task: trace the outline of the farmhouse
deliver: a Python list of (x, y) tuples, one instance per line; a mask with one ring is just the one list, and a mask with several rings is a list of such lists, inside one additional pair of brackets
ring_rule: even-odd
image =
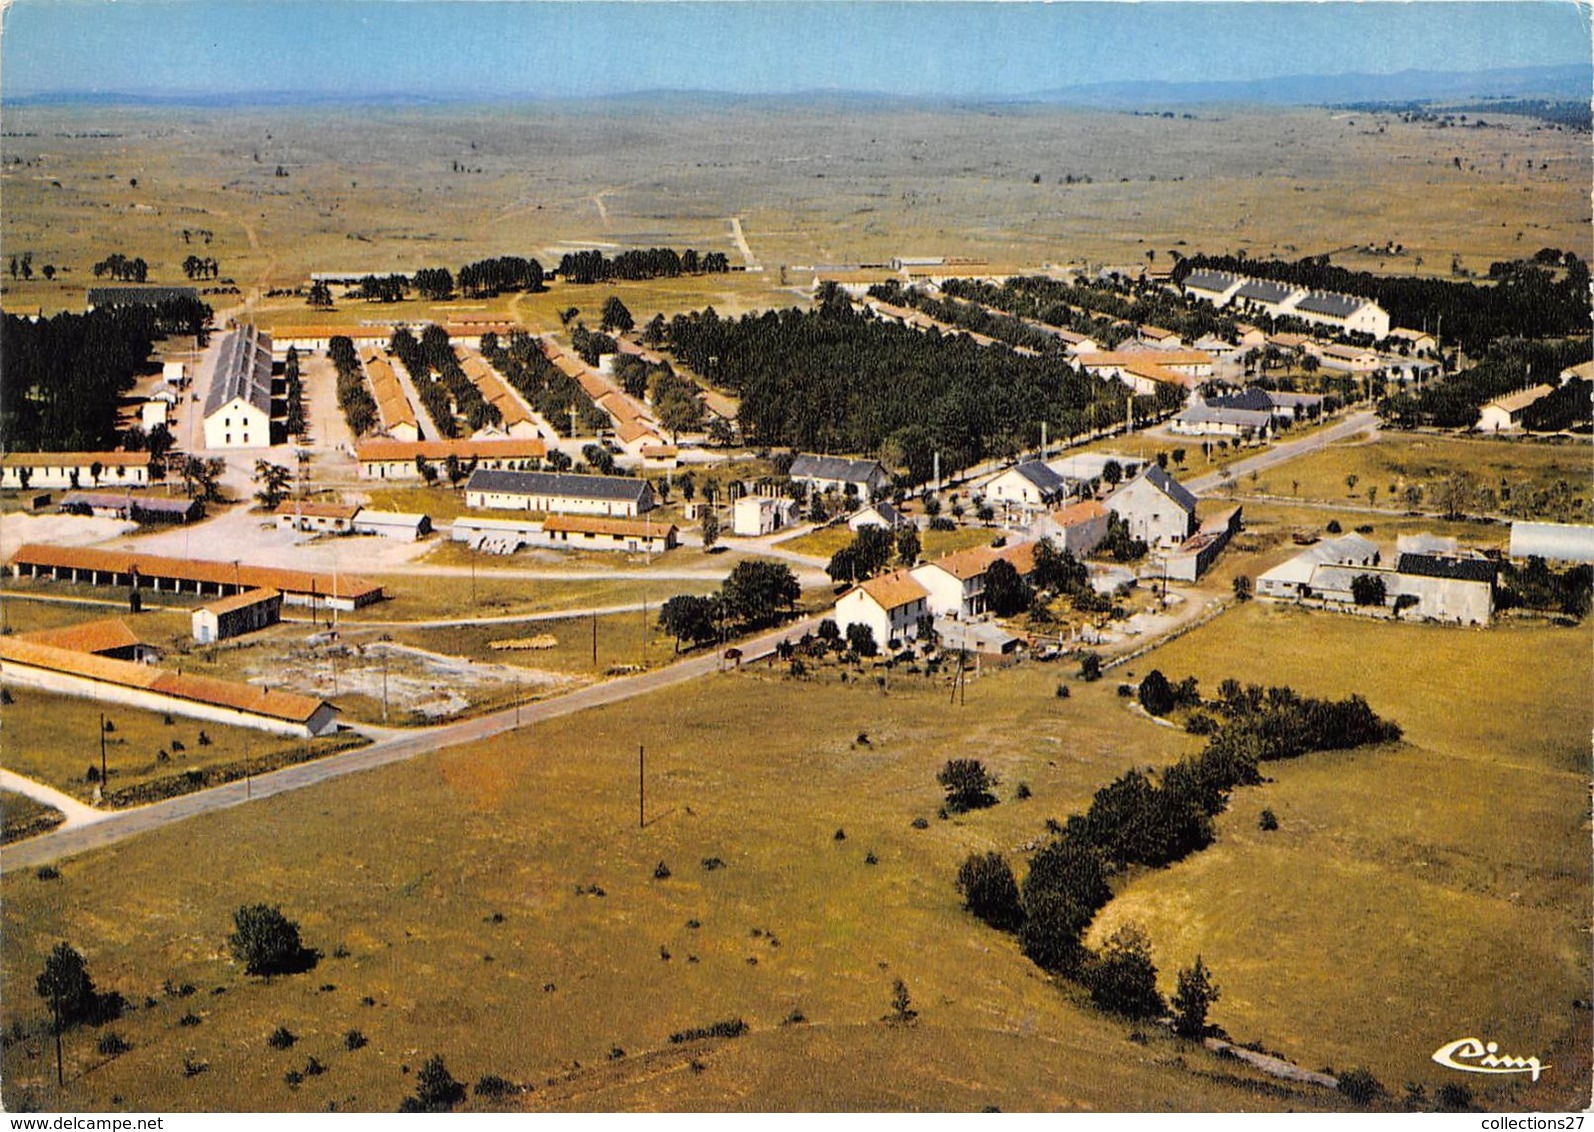
[(387, 480), (418, 480), (424, 478), (420, 469), (422, 462), (441, 471), (452, 456), (458, 464), (477, 469), (500, 470), (531, 470), (547, 455), (546, 445), (539, 439), (513, 439), (485, 440), (465, 439), (406, 442), (395, 440), (374, 439), (358, 445), (355, 452), (361, 478)]
[(732, 506), (732, 533), (738, 536), (753, 537), (767, 535), (784, 528), (794, 522), (797, 512), (796, 501), (782, 497), (760, 496), (749, 495), (738, 498)]
[(1358, 535), (1346, 534), (1314, 544), (1293, 557), (1265, 572), (1256, 579), (1255, 590), (1257, 596), (1283, 600), (1292, 600), (1311, 596), (1315, 571), (1321, 566), (1352, 566), (1365, 569), (1378, 566), (1381, 556), (1376, 544)]
[(1166, 578), (1194, 582), (1207, 571), (1242, 524), (1242, 508), (1237, 506), (1204, 522), (1195, 534), (1166, 556), (1164, 565)]
[(115, 451), (111, 452), (58, 452), (46, 453), (12, 452), (0, 457), (0, 488), (65, 488), (117, 486), (147, 486), (149, 482), (148, 453)]
[(1040, 515), (1030, 524), (1029, 533), (1034, 538), (1051, 537), (1059, 552), (1066, 551), (1080, 558), (1090, 553), (1107, 536), (1109, 510), (1102, 502), (1092, 499), (1081, 501)]
[(1525, 410), (1553, 391), (1552, 386), (1541, 384), (1491, 401), (1482, 406), (1476, 428), (1485, 432), (1512, 432), (1521, 430), (1523, 415)]
[(566, 513), (593, 514), (617, 517), (634, 517), (655, 507), (654, 491), (647, 481), (633, 478), (559, 473), (502, 471), (477, 468), (467, 483), (465, 491), (467, 507)]
[(191, 634), (196, 642), (206, 644), (228, 639), (268, 627), (280, 621), (282, 594), (275, 589), (253, 589), (208, 603), (194, 610), (191, 616)]
[(327, 533), (350, 533), (353, 529), (353, 521), (361, 509), (359, 504), (300, 501), (296, 500), (280, 503), (274, 511), (277, 528), (304, 532)]
[(383, 587), (348, 574), (324, 574), (232, 562), (172, 558), (147, 554), (82, 547), (62, 547), (44, 544), (28, 544), (18, 548), (12, 556), (10, 566), (14, 576), (52, 579), (68, 582), (129, 588), (136, 584), (156, 591), (227, 596), (249, 589), (272, 588), (282, 591), (285, 603), (351, 611), (383, 599)]
[(167, 671), (154, 666), (103, 657), (11, 637), (0, 639), (0, 673), (7, 683), (61, 694), (305, 738), (326, 734), (336, 728), (336, 708), (322, 700), (254, 685)]
[(912, 639), (918, 636), (918, 620), (928, 612), (929, 593), (907, 570), (898, 570), (853, 586), (837, 600), (835, 607), (836, 622), (844, 634), (854, 624), (866, 625), (878, 645), (889, 646), (891, 642)]
[(223, 335), (207, 353), (201, 367), (208, 376), (208, 390), (203, 412), (205, 444), (210, 449), (264, 447), (271, 445), (272, 361), (270, 336), (250, 326), (242, 326)]
[(615, 518), (581, 515), (552, 515), (542, 524), (543, 542), (554, 547), (660, 553), (677, 547), (678, 528), (673, 524), (649, 522), (645, 519)]
[(1064, 497), (1067, 492), (1067, 481), (1049, 466), (1036, 459), (1007, 468), (986, 486), (986, 498), (991, 504), (1000, 506), (1009, 511), (1032, 513), (1043, 510)]
[(852, 491), (865, 500), (869, 500), (889, 486), (892, 477), (878, 461), (801, 454), (795, 457), (789, 471), (790, 479), (818, 491)]
[(1152, 545), (1165, 546), (1181, 543), (1196, 530), (1196, 498), (1157, 464), (1151, 464), (1140, 474), (1121, 486), (1106, 501), (1106, 506), (1124, 521), (1131, 535)]
[(407, 541), (416, 541), (431, 533), (433, 528), (430, 517), (426, 514), (379, 511), (361, 507), (354, 518), (352, 526), (353, 533), (361, 535), (373, 535)]

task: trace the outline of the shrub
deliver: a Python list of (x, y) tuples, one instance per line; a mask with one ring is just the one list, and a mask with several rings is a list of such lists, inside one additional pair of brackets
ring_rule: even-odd
[(1269, 808), (1264, 808), (1261, 812), (1259, 819), (1259, 828), (1264, 831), (1276, 831), (1279, 827), (1279, 822), (1273, 811)]
[(1440, 1086), (1435, 1092), (1435, 1106), (1438, 1111), (1449, 1112), (1467, 1111), (1473, 1106), (1473, 1097), (1470, 1089), (1465, 1084), (1450, 1082)]
[(359, 1029), (351, 1029), (344, 1035), (344, 1043), (345, 1049), (352, 1052), (363, 1048), (368, 1044), (368, 1040)]
[(36, 878), (42, 881), (47, 881), (59, 879), (61, 874), (58, 868), (53, 865), (45, 865), (39, 867), (36, 871)]
[(1326, 527), (1327, 533), (1334, 534), (1338, 534), (1342, 532), (1342, 527), (1338, 520), (1330, 520)]
[(715, 871), (724, 868), (725, 864), (723, 860), (717, 857), (708, 857), (701, 860), (701, 866), (704, 871)]
[(1065, 836), (1052, 841), (1033, 857), (1022, 887), (1023, 920), (1018, 939), (1026, 955), (1045, 970), (1064, 973), (1076, 970), (1085, 955), (1079, 938), (1097, 911), (1110, 897), (1102, 859), (1094, 849)]
[(740, 1017), (716, 1022), (706, 1026), (691, 1028), (671, 1034), (668, 1041), (672, 1044), (677, 1044), (710, 1038), (736, 1038), (745, 1034), (749, 1027)]
[(267, 1038), (267, 1044), (274, 1050), (285, 1050), (290, 1048), (297, 1042), (297, 1036), (290, 1031), (286, 1026), (280, 1026)]
[(1080, 677), (1087, 682), (1092, 682), (1101, 678), (1102, 674), (1102, 662), (1100, 656), (1093, 652), (1087, 652), (1081, 657), (1080, 666)]
[(292, 1088), (296, 1087), (302, 1083), (304, 1079), (303, 1073), (296, 1069), (290, 1069), (284, 1073), (283, 1078), (285, 1084)]
[(1065, 699), (1071, 697), (1071, 691), (1068, 685), (1064, 683), (1060, 683), (1056, 686), (1055, 693), (1055, 697)]
[(1218, 724), (1211, 716), (1203, 712), (1194, 712), (1187, 718), (1185, 728), (1187, 733), (1198, 736), (1206, 736), (1214, 734), (1218, 729)]
[(937, 781), (946, 790), (946, 805), (951, 812), (963, 812), (996, 804), (997, 799), (992, 792), (995, 780), (977, 759), (952, 759), (947, 762), (937, 776)]
[(1155, 716), (1164, 716), (1175, 707), (1175, 697), (1173, 689), (1161, 671), (1153, 668), (1141, 681), (1138, 688), (1138, 694), (1140, 702), (1147, 712)]
[(1338, 1080), (1338, 1091), (1357, 1104), (1367, 1105), (1371, 1103), (1384, 1093), (1383, 1085), (1365, 1068), (1355, 1068), (1341, 1075)]
[(867, 865), (878, 865), (878, 858), (873, 850), (868, 850), (863, 862)]
[(1088, 963), (1085, 970), (1085, 981), (1094, 1002), (1104, 1009), (1136, 1018), (1156, 1017), (1167, 1008), (1156, 986), (1156, 969), (1152, 961), (1149, 939), (1137, 925), (1125, 924), (1110, 937), (1103, 952)]
[(235, 931), (228, 939), (231, 952), (236, 959), (245, 964), (246, 973), (253, 975), (272, 975), (304, 972), (314, 966), (317, 955), (301, 944), (298, 925), (284, 916), (278, 908), (256, 904), (238, 908), (234, 913)]
[(115, 1031), (111, 1031), (102, 1036), (97, 1045), (98, 1053), (103, 1056), (111, 1057), (118, 1056), (127, 1052), (133, 1047)]
[(843, 828), (838, 828), (833, 835), (833, 840), (838, 841), (842, 841), (846, 840), (846, 834)]
[(911, 823), (911, 827), (916, 830), (924, 830), (929, 828), (929, 820), (921, 816), (913, 819)]
[(964, 896), (966, 910), (1000, 930), (1015, 930), (1023, 920), (1018, 887), (1009, 864), (1000, 853), (971, 854), (960, 867), (957, 878), (957, 889)]
[(475, 1095), (493, 1099), (501, 1099), (510, 1095), (516, 1091), (515, 1086), (503, 1077), (493, 1074), (486, 1074), (479, 1078), (474, 1088)]
[(1033, 795), (1030, 786), (1025, 782), (1020, 782), (1015, 791), (1015, 799), (1020, 801), (1028, 799)]
[(190, 1027), (198, 1026), (201, 1022), (201, 1018), (192, 1011), (187, 1011), (178, 1021), (179, 1026)]
[(400, 1112), (449, 1112), (465, 1098), (465, 1087), (451, 1075), (441, 1054), (435, 1054), (424, 1063), (417, 1076), (417, 1086), (415, 1095), (404, 1100)]
[(312, 1077), (321, 1075), (325, 1073), (325, 1067), (316, 1057), (312, 1056), (308, 1058), (302, 1073), (306, 1077)]
[(654, 878), (659, 880), (668, 879), (672, 874), (666, 863), (661, 860), (657, 864), (653, 873)]

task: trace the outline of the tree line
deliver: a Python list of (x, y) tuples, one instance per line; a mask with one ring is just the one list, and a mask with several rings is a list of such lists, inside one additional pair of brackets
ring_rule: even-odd
[(516, 330), (508, 335), (507, 344), (492, 332), (483, 333), (479, 351), (549, 425), (564, 436), (573, 435), (569, 410), (575, 408), (579, 427), (595, 433), (609, 426), (610, 420), (607, 414), (595, 404), (575, 379), (563, 373), (547, 359), (537, 339), (524, 331)]
[(1159, 287), (1143, 286), (1124, 292), (1106, 284), (1068, 283), (1042, 276), (1028, 276), (1012, 278), (999, 285), (976, 280), (949, 279), (942, 289), (950, 296), (967, 299), (1028, 319), (1087, 335), (1107, 350), (1134, 336), (1136, 325), (1155, 325), (1175, 332), (1189, 342), (1211, 334), (1233, 343), (1239, 339), (1235, 319), (1213, 309), (1209, 304), (1191, 304)]
[(740, 396), (739, 424), (749, 444), (792, 446), (806, 451), (875, 454), (891, 467), (904, 469), (909, 484), (928, 481), (937, 451), (946, 470), (964, 467), (992, 455), (1010, 455), (1038, 443), (1041, 423), (1046, 421), (1052, 437), (1071, 436), (1123, 420), (1123, 386), (1082, 375), (1059, 356), (1028, 357), (980, 346), (966, 337), (924, 333), (858, 313), (838, 288), (826, 286), (815, 309), (770, 311), (723, 319), (711, 308), (674, 317), (664, 332), (669, 346), (684, 365)]
[(351, 339), (346, 336), (335, 336), (330, 339), (328, 353), (337, 373), (336, 387), (338, 400), (351, 432), (357, 437), (364, 436), (374, 430), (379, 424), (378, 407), (368, 387), (365, 374)]
[(557, 270), (559, 277), (568, 283), (589, 284), (614, 280), (638, 281), (663, 277), (668, 278), (686, 275), (724, 273), (730, 271), (726, 255), (716, 252), (700, 253), (690, 248), (680, 253), (668, 248), (623, 251), (611, 259), (596, 249), (563, 254)]
[(1481, 357), (1494, 340), (1515, 337), (1542, 338), (1588, 333), (1591, 318), (1589, 265), (1573, 253), (1557, 253), (1562, 266), (1559, 279), (1548, 264), (1539, 260), (1519, 261), (1490, 286), (1423, 277), (1381, 275), (1335, 267), (1326, 256), (1307, 257), (1294, 262), (1199, 254), (1179, 261), (1172, 276), (1180, 284), (1196, 269), (1214, 270), (1280, 281), (1315, 290), (1369, 297), (1390, 314), (1392, 325), (1437, 330), (1442, 322), (1445, 340), (1456, 343), (1469, 355)]
[[(1588, 341), (1540, 342), (1511, 339), (1490, 343), (1478, 364), (1416, 390), (1400, 390), (1381, 399), (1377, 407), (1381, 417), (1395, 427), (1469, 428), (1476, 424), (1483, 404), (1535, 384), (1557, 385), (1561, 370), (1589, 359)], [(1589, 423), (1592, 415), (1588, 383), (1574, 380), (1526, 410), (1523, 423), (1530, 431), (1553, 430)]]

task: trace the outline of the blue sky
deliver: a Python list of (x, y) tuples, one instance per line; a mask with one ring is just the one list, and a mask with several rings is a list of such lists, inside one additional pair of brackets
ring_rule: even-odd
[(1117, 81), (1254, 79), (1298, 74), (1387, 73), (1410, 69), (1459, 70), (1590, 62), (1587, 14), (1569, 0), (1328, 3), (859, 3), (848, 0), (769, 0), (735, 3), (450, 0), (18, 0), (6, 13), (0, 44), (0, 91), (10, 96), (62, 92), (214, 95), (293, 91), (369, 95), (396, 93), (441, 97), (574, 96), (666, 89), (777, 93), (830, 90), (966, 97), (1017, 95), (1079, 84)]

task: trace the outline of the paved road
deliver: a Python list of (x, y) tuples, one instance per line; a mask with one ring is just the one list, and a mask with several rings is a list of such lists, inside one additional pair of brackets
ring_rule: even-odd
[(97, 810), (72, 797), (45, 785), (5, 770), (0, 770), (0, 786), (55, 808), (63, 813), (65, 821), (59, 829), (73, 828), (98, 822), (110, 815), (107, 811)]
[[(1235, 482), (1252, 471), (1260, 472), (1364, 431), (1377, 432), (1378, 420), (1376, 413), (1369, 409), (1349, 415), (1340, 421), (1304, 438), (1276, 445), (1254, 456), (1229, 465), (1230, 479)], [(1215, 494), (1225, 481), (1219, 472), (1214, 472), (1184, 482), (1184, 486), (1196, 495)]]
[[(292, 766), (242, 782), (235, 782), (141, 807), (106, 814), (94, 823), (65, 828), (9, 846), (0, 852), (0, 872), (10, 872), (103, 847), (193, 817), (299, 789), (415, 757), (425, 753), (478, 740), (595, 707), (616, 703), (709, 675), (723, 666), (718, 652), (693, 657), (653, 671), (589, 686), (556, 697), (464, 721), (392, 735), (358, 750)], [(768, 655), (783, 638), (795, 639), (817, 627), (819, 617), (796, 622), (737, 646), (748, 659)]]

